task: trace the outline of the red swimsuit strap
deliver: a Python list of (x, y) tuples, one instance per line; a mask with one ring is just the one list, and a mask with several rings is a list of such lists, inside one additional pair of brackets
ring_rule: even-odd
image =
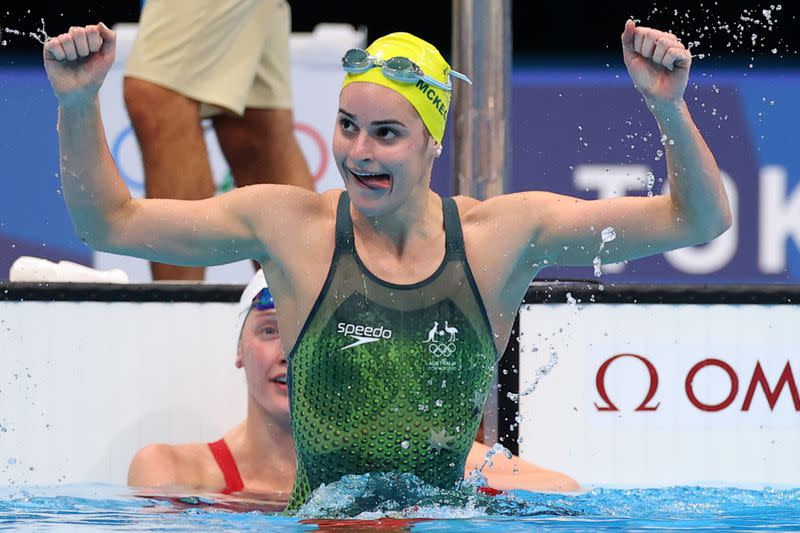
[(238, 468), (229, 448), (222, 437), (219, 441), (207, 443), (225, 479), (226, 486), (222, 493), (229, 494), (242, 491), (244, 487)]

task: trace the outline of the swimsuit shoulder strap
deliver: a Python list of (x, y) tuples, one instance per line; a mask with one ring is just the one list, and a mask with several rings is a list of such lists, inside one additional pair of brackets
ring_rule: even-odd
[(224, 494), (229, 494), (242, 491), (244, 489), (244, 485), (234, 458), (226, 442), (223, 437), (217, 441), (207, 444), (224, 477), (226, 486), (222, 492)]
[(336, 253), (355, 254), (354, 234), (352, 220), (350, 214), (350, 205), (348, 191), (343, 191), (340, 195), (337, 208), (336, 229)]
[[(488, 332), (492, 333), (492, 328), (484, 302), (471, 268), (467, 259), (464, 242), (463, 231), (457, 205), (455, 201), (452, 197), (442, 197), (442, 202), (445, 226), (447, 253), (451, 260), (459, 260), (463, 266), (466, 277), (474, 295), (479, 309)], [(502, 355), (502, 351), (495, 356), (498, 358)]]
[(446, 242), (447, 254), (451, 254), (465, 260), (463, 235), (458, 210), (455, 201), (452, 197), (442, 197), (442, 205), (446, 238)]

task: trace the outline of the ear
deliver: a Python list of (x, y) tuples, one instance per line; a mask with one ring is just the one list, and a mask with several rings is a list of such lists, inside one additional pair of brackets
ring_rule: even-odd
[(243, 368), (243, 360), (241, 342), (240, 342), (237, 347), (237, 353), (235, 363), (236, 368)]

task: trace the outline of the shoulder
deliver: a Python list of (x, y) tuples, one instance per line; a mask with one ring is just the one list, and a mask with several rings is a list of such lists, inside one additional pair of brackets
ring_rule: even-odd
[(223, 209), (228, 207), (251, 216), (266, 214), (274, 221), (276, 216), (287, 215), (305, 215), (324, 214), (335, 208), (341, 190), (329, 190), (321, 193), (297, 186), (281, 184), (254, 184), (245, 187), (237, 188), (214, 198), (224, 200)]
[[(333, 242), (332, 229), (335, 225), (337, 205), (341, 190), (331, 190), (319, 193), (295, 186), (267, 184), (255, 184), (243, 188), (236, 201), (242, 202), (231, 207), (243, 215), (244, 222), (265, 248), (266, 255), (286, 268), (288, 264), (297, 263), (307, 265), (308, 261), (317, 258)], [(267, 258), (255, 255), (253, 256), (263, 263)], [(297, 246), (297, 242), (304, 242), (308, 246)]]
[(480, 205), (481, 201), (476, 199), (472, 197), (462, 195), (458, 195), (452, 197), (457, 207), (459, 217), (463, 220), (470, 214), (475, 207)]
[(146, 446), (138, 451), (131, 462), (128, 474), (128, 485), (144, 487), (175, 485), (194, 485), (201, 479), (213, 457), (205, 443), (179, 445), (153, 444)]
[(319, 208), (323, 210), (326, 213), (335, 216), (337, 211), (339, 202), (342, 195), (345, 191), (341, 189), (331, 189), (319, 194), (320, 204)]
[(492, 220), (518, 217), (524, 213), (529, 216), (539, 214), (543, 215), (563, 201), (566, 197), (543, 191), (528, 191), (498, 195), (482, 200), (467, 196), (457, 196), (453, 197), (457, 205), (461, 219), (466, 223), (480, 223)]
[[(240, 192), (236, 201), (240, 202), (240, 207), (253, 218), (257, 220), (267, 220), (274, 224), (279, 221), (293, 221), (302, 220), (309, 222), (327, 220), (335, 216), (340, 195), (344, 191), (337, 189), (332, 189), (320, 193), (300, 187), (288, 185), (264, 184), (255, 184), (246, 187)], [(238, 189), (230, 192), (241, 191)]]

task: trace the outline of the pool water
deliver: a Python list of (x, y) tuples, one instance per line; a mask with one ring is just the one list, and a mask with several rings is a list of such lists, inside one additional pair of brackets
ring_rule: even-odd
[[(644, 489), (592, 488), (581, 493), (563, 494), (513, 491), (495, 496), (477, 493), (470, 487), (448, 491), (417, 485), (405, 479), (378, 480), (353, 475), (349, 481), (318, 490), (299, 515), (290, 517), (269, 511), (269, 501), (253, 510), (220, 496), (202, 495), (179, 499), (136, 494), (127, 487), (107, 485), (63, 485), (51, 487), (0, 488), (0, 530), (39, 531), (234, 531), (482, 531), (577, 530), (587, 531), (619, 529), (628, 531), (709, 529), (739, 531), (800, 531), (800, 488), (728, 488), (693, 486)], [(397, 491), (402, 485), (407, 492)]]

